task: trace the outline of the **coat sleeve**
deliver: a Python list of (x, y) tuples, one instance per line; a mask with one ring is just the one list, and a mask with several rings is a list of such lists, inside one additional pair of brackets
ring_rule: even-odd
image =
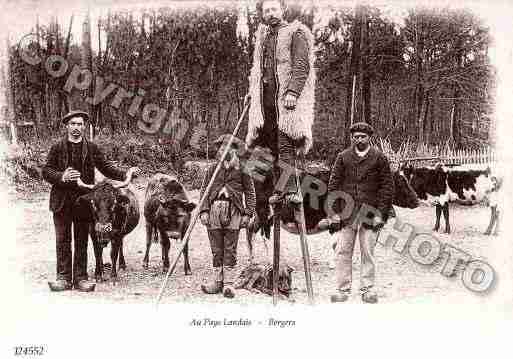
[(124, 181), (126, 178), (126, 171), (122, 170), (118, 168), (110, 162), (106, 160), (105, 156), (98, 146), (93, 144), (92, 149), (93, 147), (94, 165), (105, 177), (119, 181)]
[[(341, 190), (344, 179), (344, 166), (342, 153), (339, 153), (334, 164), (332, 168), (328, 185), (328, 195), (333, 192)], [(340, 213), (342, 209), (339, 198), (333, 205), (333, 211), (336, 213)]]
[[(204, 175), (200, 191), (200, 199), (202, 198), (204, 194), (209, 182), (215, 168), (215, 163), (214, 165), (210, 165)], [(207, 197), (203, 202), (200, 211), (200, 213), (205, 212), (209, 212), (210, 210), (210, 204), (208, 198), (208, 194)]]
[(59, 170), (58, 165), (58, 160), (59, 156), (58, 145), (53, 145), (50, 149), (49, 153), (47, 157), (47, 161), (42, 170), (42, 176), (46, 181), (55, 186), (61, 188), (75, 188), (77, 187), (75, 182), (62, 182), (63, 171)]
[(250, 217), (254, 216), (256, 204), (256, 195), (255, 190), (254, 183), (251, 177), (248, 174), (244, 173), (242, 175), (242, 179), (244, 192), (246, 209), (244, 214)]
[(309, 52), (310, 50), (304, 33), (300, 29), (293, 34), (291, 47), (292, 59), (291, 77), (287, 87), (286, 92), (290, 92), (299, 97), (303, 89), (310, 70), (309, 57)]
[(388, 160), (383, 154), (380, 157), (379, 175), (378, 176), (379, 180), (378, 195), (378, 209), (382, 214), (383, 219), (386, 220), (390, 211), (392, 204), (393, 197), (394, 191), (394, 184)]

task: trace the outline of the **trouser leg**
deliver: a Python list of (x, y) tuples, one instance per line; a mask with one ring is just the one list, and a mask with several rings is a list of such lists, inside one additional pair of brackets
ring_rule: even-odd
[(89, 228), (89, 224), (86, 222), (73, 222), (74, 242), (73, 270), (73, 280), (75, 283), (81, 280), (88, 280), (87, 269), (87, 251)]
[(361, 263), (360, 290), (362, 293), (366, 292), (370, 290), (374, 287), (375, 281), (375, 259), (374, 252), (377, 240), (377, 236), (379, 232), (376, 232), (370, 229), (367, 229), (361, 226), (358, 234), (360, 246), (361, 258)]
[(213, 257), (213, 268), (223, 267), (224, 247), (224, 229), (208, 229), (207, 233), (209, 238), (211, 249)]
[(237, 262), (237, 247), (239, 236), (240, 230), (225, 229), (224, 242), (223, 266), (228, 267), (234, 267)]
[(71, 231), (72, 225), (71, 219), (61, 213), (54, 213), (53, 215), (56, 237), (56, 265), (57, 279), (61, 280), (72, 281), (72, 256), (71, 245), (72, 235)]
[(347, 291), (351, 290), (352, 278), (352, 258), (356, 236), (356, 231), (352, 228), (348, 226), (335, 233), (337, 242), (336, 249), (336, 266), (337, 288), (340, 291)]

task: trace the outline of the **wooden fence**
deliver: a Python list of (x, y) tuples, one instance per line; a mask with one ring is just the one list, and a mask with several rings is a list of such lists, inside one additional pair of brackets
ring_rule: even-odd
[(417, 144), (406, 142), (400, 147), (398, 151), (394, 151), (388, 141), (380, 139), (380, 143), (381, 149), (391, 161), (399, 164), (404, 163), (409, 163), (415, 166), (431, 165), (439, 163), (446, 165), (488, 165), (493, 166), (497, 161), (497, 156), (492, 147), (485, 145), (477, 149), (464, 149), (456, 150), (447, 145), (437, 145)]

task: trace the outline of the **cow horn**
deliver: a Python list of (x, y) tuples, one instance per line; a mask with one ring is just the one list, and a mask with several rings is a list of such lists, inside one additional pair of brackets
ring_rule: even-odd
[(94, 185), (89, 185), (84, 183), (81, 179), (82, 178), (78, 178), (76, 182), (78, 187), (86, 188), (92, 190), (94, 187)]

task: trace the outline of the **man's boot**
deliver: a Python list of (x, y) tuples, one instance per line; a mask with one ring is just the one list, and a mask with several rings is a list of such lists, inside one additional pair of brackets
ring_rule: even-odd
[(54, 281), (49, 281), (48, 283), (50, 290), (56, 292), (70, 290), (72, 289), (72, 285), (71, 281), (66, 280), (62, 279), (58, 279)]
[(229, 267), (225, 266), (224, 269), (224, 284), (223, 293), (224, 297), (229, 298), (233, 298), (235, 295), (235, 290), (234, 285), (236, 272), (234, 267)]
[(209, 294), (217, 294), (222, 292), (223, 288), (223, 267), (214, 267), (213, 269), (214, 281), (211, 283), (207, 285), (201, 285), (201, 289), (204, 293)]

